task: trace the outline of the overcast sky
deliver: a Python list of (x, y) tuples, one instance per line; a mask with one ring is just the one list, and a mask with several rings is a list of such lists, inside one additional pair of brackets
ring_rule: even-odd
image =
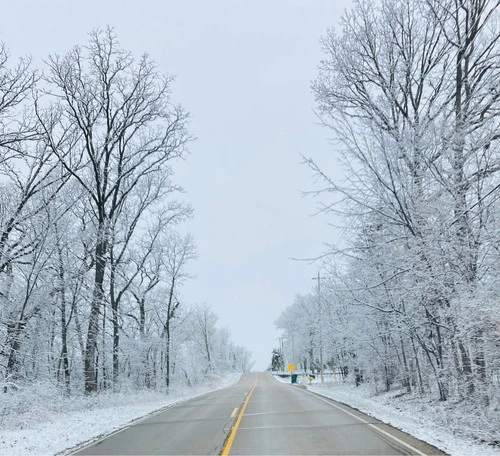
[(272, 348), (278, 345), (274, 321), (297, 294), (311, 291), (319, 265), (293, 261), (291, 257), (312, 257), (321, 254), (324, 242), (334, 240), (335, 234), (326, 226), (325, 219), (309, 217), (315, 210), (315, 202), (300, 192), (314, 186), (309, 170), (301, 164), (300, 154), (313, 157), (335, 173), (332, 148), (328, 143), (328, 131), (317, 125), (310, 85), (322, 55), (319, 40), (329, 26), (335, 26), (351, 0), (134, 0), (77, 2), (66, 0), (3, 0), (0, 38), (15, 56), (30, 55), (39, 60), (52, 53), (63, 53), (76, 44), (85, 44), (91, 28), (109, 25), (115, 28), (121, 45), (138, 56), (145, 51), (156, 61), (163, 72), (177, 75), (172, 97), (190, 111), (192, 116), (191, 131), (199, 139), (190, 146), (191, 154), (176, 175), (195, 211), (195, 217), (187, 228), (195, 236), (200, 258), (190, 266), (195, 279), (186, 284), (183, 293), (186, 302), (207, 302), (219, 317), (219, 324), (229, 327), (234, 341), (252, 351), (256, 369), (265, 369), (270, 362)]

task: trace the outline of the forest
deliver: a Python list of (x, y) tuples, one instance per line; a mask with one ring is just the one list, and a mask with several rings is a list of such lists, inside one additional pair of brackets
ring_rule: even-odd
[(113, 28), (94, 29), (85, 45), (72, 47), (66, 54), (47, 56), (42, 68), (35, 68), (29, 57), (13, 61), (4, 45), (0, 50), (0, 385), (4, 394), (38, 383), (67, 395), (119, 390), (124, 384), (129, 388), (149, 388), (167, 392), (175, 384), (191, 386), (220, 371), (242, 372), (250, 368), (250, 352), (232, 342), (228, 329), (217, 326), (217, 316), (206, 304), (190, 305), (183, 300), (181, 290), (189, 276), (188, 265), (197, 257), (194, 239), (182, 226), (192, 215), (192, 209), (186, 201), (183, 188), (175, 181), (175, 165), (186, 158), (193, 135), (189, 134), (189, 112), (172, 101), (173, 76), (160, 74), (155, 63), (146, 54), (138, 58), (121, 48)]
[(458, 410), (469, 410), (478, 424), (486, 421), (498, 440), (498, 407), (500, 399), (500, 127), (500, 55), (498, 1), (475, 0), (359, 1), (344, 14), (341, 25), (322, 36), (323, 58), (312, 86), (318, 116), (330, 135), (338, 169), (333, 169), (306, 156), (303, 160), (316, 179), (309, 194), (317, 200), (319, 212), (326, 215), (340, 241), (325, 240), (327, 247), (318, 262), (321, 274), (308, 292), (302, 293), (282, 312), (275, 325), (283, 334), (281, 351), (285, 362), (292, 361), (303, 370), (319, 372), (321, 366), (344, 375), (347, 381), (369, 383), (377, 393), (392, 391), (452, 404)]

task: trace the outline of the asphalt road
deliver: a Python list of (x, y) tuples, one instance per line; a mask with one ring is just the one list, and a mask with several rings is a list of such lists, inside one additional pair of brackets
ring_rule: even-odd
[(311, 393), (299, 386), (279, 383), (269, 373), (247, 374), (234, 386), (198, 397), (169, 408), (163, 412), (116, 433), (75, 453), (89, 455), (171, 454), (186, 455), (204, 454), (259, 455), (291, 454), (310, 455), (391, 455), (410, 454), (427, 455), (444, 453), (395, 429), (347, 407)]

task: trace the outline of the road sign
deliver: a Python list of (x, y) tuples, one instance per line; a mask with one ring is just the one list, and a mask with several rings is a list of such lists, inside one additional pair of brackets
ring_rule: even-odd
[(289, 364), (288, 366), (288, 370), (291, 372), (292, 372), (296, 369), (295, 368), (294, 364)]

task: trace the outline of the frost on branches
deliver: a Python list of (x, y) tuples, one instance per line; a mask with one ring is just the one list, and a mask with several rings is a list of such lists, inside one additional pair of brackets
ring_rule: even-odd
[(64, 55), (49, 56), (42, 71), (32, 69), (29, 61), (10, 62), (7, 51), (0, 47), (0, 387), (5, 395), (37, 385), (68, 395), (135, 388), (168, 391), (172, 386), (192, 385), (208, 377), (249, 369), (249, 352), (233, 344), (226, 329), (218, 328), (215, 314), (206, 306), (187, 306), (180, 292), (189, 275), (186, 267), (197, 256), (192, 236), (181, 234), (180, 224), (192, 215), (191, 207), (180, 199), (181, 188), (174, 180), (174, 165), (186, 155), (191, 136), (187, 130), (189, 114), (171, 100), (173, 77), (160, 75), (155, 64), (146, 54), (138, 58), (120, 47), (113, 29), (93, 30), (86, 46), (76, 46)]
[(301, 297), (282, 314), (276, 325), (285, 331), (289, 355), (312, 367), (323, 349), (325, 363), (350, 378), (372, 383), (376, 391), (401, 390), (401, 394), (414, 394), (448, 403), (464, 413), (469, 412), (486, 427), (471, 432), (487, 441), (500, 441), (500, 231), (498, 227), (500, 186), (500, 55), (499, 2), (483, 0), (386, 0), (379, 2), (360, 0), (344, 15), (340, 31), (329, 30), (322, 40), (324, 56), (312, 87), (319, 116), (334, 136), (334, 150), (346, 175), (342, 181), (332, 179), (329, 171), (312, 159), (304, 159), (315, 174), (320, 187), (314, 192), (324, 212), (330, 213), (343, 228), (343, 244), (332, 246), (324, 266), (321, 294)]

